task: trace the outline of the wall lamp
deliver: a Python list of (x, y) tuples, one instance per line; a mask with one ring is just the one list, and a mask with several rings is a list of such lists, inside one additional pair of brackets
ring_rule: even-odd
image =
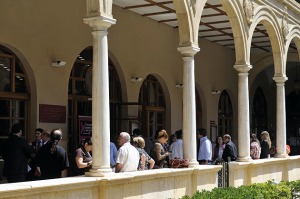
[(211, 93), (213, 95), (217, 95), (221, 93), (221, 91), (219, 90), (212, 90)]
[(183, 88), (183, 84), (181, 83), (177, 83), (176, 86), (178, 88)]
[(55, 60), (52, 64), (53, 67), (61, 67), (66, 65), (66, 62), (64, 61), (57, 60), (56, 62)]
[(138, 83), (136, 82), (140, 82), (144, 79), (143, 78), (136, 76), (135, 76), (131, 78), (131, 82)]

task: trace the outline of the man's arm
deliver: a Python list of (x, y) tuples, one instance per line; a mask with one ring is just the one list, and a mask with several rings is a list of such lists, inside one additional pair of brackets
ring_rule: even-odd
[(115, 172), (115, 173), (119, 173), (123, 167), (123, 164), (119, 163), (116, 163)]

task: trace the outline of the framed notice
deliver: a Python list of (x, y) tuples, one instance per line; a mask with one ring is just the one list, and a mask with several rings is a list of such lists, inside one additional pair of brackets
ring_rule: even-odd
[(79, 132), (79, 140), (85, 139), (87, 137), (92, 137), (92, 117), (90, 116), (78, 116)]
[(39, 104), (39, 122), (48, 123), (66, 123), (66, 106), (55, 105), (43, 104)]

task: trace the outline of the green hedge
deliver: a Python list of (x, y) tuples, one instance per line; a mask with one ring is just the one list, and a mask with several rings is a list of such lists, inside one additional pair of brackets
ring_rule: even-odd
[(300, 181), (296, 181), (290, 182), (283, 181), (279, 183), (276, 183), (272, 181), (265, 182), (267, 183), (254, 184), (247, 186), (241, 186), (236, 188), (232, 187), (226, 188), (215, 188), (211, 191), (202, 190), (202, 192), (198, 191), (191, 197), (185, 196), (181, 199), (246, 199), (292, 199), (293, 195), (292, 193), (300, 191)]

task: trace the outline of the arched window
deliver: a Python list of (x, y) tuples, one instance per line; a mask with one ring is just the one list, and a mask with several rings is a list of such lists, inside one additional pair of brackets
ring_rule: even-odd
[(256, 134), (260, 134), (262, 131), (267, 130), (267, 106), (264, 94), (261, 88), (259, 87), (258, 87), (255, 92), (253, 100), (252, 113), (252, 132)]
[[(26, 138), (29, 134), (28, 129), (28, 106), (30, 98), (30, 92), (28, 83), (28, 79), (25, 72), (22, 64), (18, 57), (10, 50), (5, 47), (0, 45), (0, 128), (0, 139), (2, 143), (8, 137), (11, 127), (15, 123), (19, 123), (23, 126)], [(1, 142), (0, 145), (4, 146)]]
[(232, 133), (233, 114), (232, 105), (230, 98), (230, 97), (227, 92), (227, 91), (223, 90), (220, 96), (218, 108), (218, 122), (219, 136), (221, 136), (228, 133)]
[(165, 98), (162, 87), (161, 86), (158, 80), (152, 75), (148, 75), (146, 79), (144, 81), (140, 89), (139, 96), (139, 104), (143, 104), (139, 106), (139, 116), (140, 128), (141, 128), (144, 135), (144, 136), (149, 137), (154, 137), (155, 135), (155, 131), (160, 129), (165, 128), (165, 114), (166, 110), (165, 103)]
[[(75, 150), (79, 141), (79, 131), (78, 116), (87, 116), (92, 117), (92, 71), (93, 49), (92, 47), (88, 47), (79, 54), (74, 64), (70, 75), (68, 91), (69, 96), (68, 103), (68, 132), (69, 141), (68, 150), (73, 151)], [(119, 132), (121, 127), (120, 120), (116, 120), (121, 117), (121, 108), (118, 103), (122, 102), (122, 94), (120, 81), (116, 70), (113, 64), (109, 58), (109, 84), (110, 106), (110, 125), (111, 137), (114, 138)]]

